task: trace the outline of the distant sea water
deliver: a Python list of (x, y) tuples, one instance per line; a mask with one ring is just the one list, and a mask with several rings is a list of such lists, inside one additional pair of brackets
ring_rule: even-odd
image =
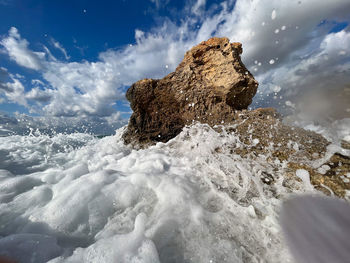
[[(277, 182), (273, 193), (266, 191), (257, 176), (264, 165), (264, 158), (252, 160), (225, 151), (224, 144), (240, 144), (236, 134), (219, 134), (203, 123), (184, 128), (182, 133), (167, 143), (160, 143), (145, 150), (135, 150), (123, 144), (121, 137), (125, 127), (120, 128), (110, 136), (98, 136), (87, 133), (67, 133), (34, 131), (21, 134), (5, 133), (4, 128), (0, 142), (0, 254), (24, 262), (217, 262), (293, 262), (283, 239), (278, 221), (281, 200), (289, 196), (290, 192), (282, 184)], [(302, 126), (320, 133), (336, 145), (350, 134), (350, 119), (343, 119), (326, 126), (316, 125), (310, 122), (298, 122)], [(301, 183), (295, 193), (316, 192)], [(224, 150), (220, 153), (212, 154), (220, 147)], [(234, 196), (226, 189), (234, 189)], [(273, 171), (278, 175), (281, 171)]]

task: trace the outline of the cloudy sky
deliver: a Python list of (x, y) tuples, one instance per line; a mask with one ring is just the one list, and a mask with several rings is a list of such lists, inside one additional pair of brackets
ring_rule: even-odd
[(293, 107), (305, 93), (325, 91), (329, 94), (338, 93), (350, 88), (350, 0), (257, 0), (217, 1), (195, 0), (186, 1), (158, 0), (121, 0), (111, 1), (67, 0), (61, 1), (27, 0), (0, 0), (0, 112), (10, 115), (14, 114), (36, 118), (73, 120), (83, 119), (102, 124), (121, 123), (129, 117), (130, 109), (124, 95), (127, 88), (134, 82), (143, 78), (161, 78), (175, 69), (186, 51), (194, 45), (213, 36), (227, 37), (233, 42), (243, 42), (243, 61), (261, 85), (252, 107), (271, 105), (279, 107)]

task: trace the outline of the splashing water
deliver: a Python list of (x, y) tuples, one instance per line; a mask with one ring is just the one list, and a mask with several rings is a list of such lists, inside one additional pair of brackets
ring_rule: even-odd
[[(291, 191), (282, 185), (282, 163), (279, 171), (273, 171), (275, 182), (272, 186), (261, 182), (262, 171), (268, 169), (265, 157), (243, 158), (231, 151), (227, 146), (244, 147), (235, 134), (224, 132), (218, 133), (207, 125), (197, 124), (183, 129), (182, 133), (167, 143), (161, 143), (144, 150), (134, 150), (124, 145), (121, 138), (124, 128), (118, 130), (116, 135), (99, 139), (87, 134), (12, 136), (0, 138), (1, 164), (0, 181), (0, 254), (24, 262), (111, 262), (293, 262), (285, 246), (277, 220), (280, 203)], [(301, 183), (298, 192), (315, 191), (305, 188)]]

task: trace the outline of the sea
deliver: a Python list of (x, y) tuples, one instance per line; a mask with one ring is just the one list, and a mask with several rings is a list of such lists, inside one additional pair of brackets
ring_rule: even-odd
[[(123, 143), (122, 136), (126, 126), (116, 129), (112, 134), (101, 136), (86, 132), (47, 132), (35, 130), (19, 133), (8, 131), (3, 127), (0, 139), (0, 255), (22, 262), (101, 262), (146, 263), (169, 262), (294, 262), (285, 242), (279, 222), (280, 205), (292, 195), (310, 193), (317, 194), (317, 191), (302, 182), (298, 182), (298, 187), (292, 192), (282, 185), (282, 163), (279, 170), (273, 171), (276, 181), (273, 194), (265, 189), (259, 177), (266, 161), (263, 156), (254, 159), (244, 158), (227, 149), (225, 145), (240, 145), (239, 137), (233, 133), (218, 132), (205, 124), (196, 123), (185, 128), (178, 136), (166, 143), (160, 143), (145, 149), (135, 149)], [(329, 125), (295, 120), (294, 124), (322, 134), (330, 141), (333, 150), (339, 146), (342, 140), (350, 140), (350, 118), (332, 121)]]

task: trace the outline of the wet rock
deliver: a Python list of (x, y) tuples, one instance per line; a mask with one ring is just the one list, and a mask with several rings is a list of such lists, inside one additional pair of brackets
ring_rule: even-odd
[(292, 158), (300, 160), (316, 160), (323, 156), (329, 143), (324, 137), (314, 132), (305, 130), (297, 127), (293, 127), (286, 125), (282, 122), (281, 116), (272, 108), (259, 108), (259, 109), (248, 111), (235, 112), (235, 120), (229, 125), (225, 129), (230, 132), (234, 132), (246, 146), (240, 149), (235, 148), (235, 152), (240, 154), (241, 156), (252, 155), (264, 155), (272, 159), (276, 158), (281, 162), (288, 160)]
[(346, 192), (350, 190), (350, 157), (337, 153), (335, 153), (329, 160), (314, 172), (311, 175), (311, 182), (315, 187), (317, 189), (322, 191), (328, 195), (335, 195), (339, 197), (349, 197)]
[(240, 43), (230, 43), (227, 38), (212, 38), (194, 47), (186, 53), (184, 58), (175, 71), (160, 80), (148, 79), (141, 80), (133, 84), (125, 94), (133, 111), (124, 139), (126, 143), (135, 143), (145, 144), (160, 141), (165, 142), (179, 134), (184, 126), (196, 121), (212, 125), (231, 122), (234, 118), (235, 111), (245, 109), (250, 105), (257, 90), (258, 84), (251, 74), (242, 63), (240, 56), (242, 52), (242, 47)]
[[(329, 195), (336, 195), (340, 197), (346, 197), (347, 192), (350, 188), (350, 162), (348, 157), (336, 153), (319, 167), (315, 167), (315, 162), (325, 157), (329, 143), (324, 137), (314, 132), (284, 124), (280, 115), (272, 108), (265, 108), (253, 110), (246, 110), (256, 92), (258, 84), (250, 73), (241, 62), (240, 56), (242, 48), (240, 43), (229, 43), (228, 38), (212, 38), (194, 47), (186, 53), (184, 58), (175, 71), (160, 80), (148, 79), (141, 80), (133, 84), (127, 92), (126, 96), (130, 103), (133, 113), (123, 137), (126, 143), (131, 143), (135, 146), (143, 147), (158, 142), (166, 142), (178, 135), (185, 126), (197, 122), (205, 123), (220, 133), (232, 133), (239, 138), (239, 145), (225, 145), (221, 148), (215, 148), (213, 154), (237, 154), (242, 157), (252, 159), (257, 158), (264, 159), (266, 163), (266, 170), (261, 170), (260, 179), (273, 195), (278, 196), (278, 192), (274, 188), (274, 183), (280, 183), (279, 176), (283, 177), (282, 184), (292, 191), (297, 190), (300, 179), (296, 175), (297, 169), (303, 169), (309, 172), (311, 182), (315, 188)], [(239, 194), (232, 190), (223, 187), (230, 197)], [(348, 148), (348, 144), (344, 140), (341, 147)], [(247, 191), (253, 195), (257, 191)]]
[[(292, 127), (284, 124), (279, 114), (272, 108), (262, 108), (249, 111), (239, 111), (235, 113), (234, 121), (230, 124), (216, 127), (217, 132), (235, 133), (242, 144), (238, 148), (236, 144), (224, 146), (231, 149), (231, 153), (238, 154), (243, 157), (253, 159), (263, 156), (266, 160), (266, 166), (271, 170), (281, 171), (281, 165), (286, 167), (283, 170), (284, 186), (288, 187), (293, 191), (298, 188), (294, 181), (302, 181), (296, 175), (297, 169), (303, 169), (309, 172), (311, 184), (318, 190), (327, 195), (335, 195), (342, 198), (347, 198), (347, 191), (350, 190), (350, 158), (339, 153), (335, 153), (318, 166), (313, 165), (324, 157), (327, 151), (327, 147), (330, 143), (322, 135), (296, 127)], [(274, 186), (275, 180), (271, 172), (263, 171), (260, 178), (263, 183)], [(217, 154), (223, 151), (220, 149), (216, 149)]]
[(342, 140), (341, 143), (341, 147), (345, 149), (350, 150), (350, 142), (345, 140)]

